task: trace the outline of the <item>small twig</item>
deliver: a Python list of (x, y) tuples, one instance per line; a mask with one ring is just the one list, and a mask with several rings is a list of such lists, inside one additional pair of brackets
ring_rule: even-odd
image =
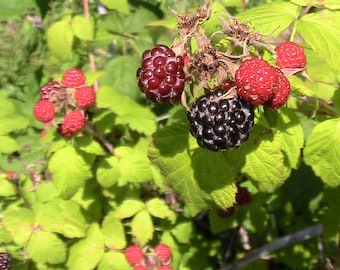
[(281, 248), (291, 244), (297, 242), (309, 239), (312, 237), (321, 235), (323, 229), (322, 224), (318, 224), (318, 225), (302, 230), (296, 233), (279, 238), (268, 244), (256, 249), (251, 252), (244, 258), (226, 267), (219, 269), (222, 270), (235, 270), (240, 269), (246, 265), (258, 259), (269, 255), (273, 251)]
[(110, 154), (114, 155), (114, 146), (99, 132), (93, 127), (88, 124), (86, 126), (94, 135), (102, 144), (107, 150)]

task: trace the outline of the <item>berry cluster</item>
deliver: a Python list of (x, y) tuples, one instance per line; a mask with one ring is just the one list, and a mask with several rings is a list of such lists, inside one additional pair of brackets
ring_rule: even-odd
[(12, 260), (10, 254), (3, 252), (1, 252), (0, 255), (0, 269), (3, 270), (10, 270), (12, 265)]
[(60, 82), (53, 80), (50, 81), (41, 87), (40, 92), (40, 100), (35, 105), (33, 109), (33, 113), (36, 119), (41, 122), (44, 123), (45, 127), (56, 126), (60, 134), (65, 137), (70, 137), (74, 134), (79, 132), (85, 127), (86, 123), (85, 114), (88, 109), (94, 106), (96, 99), (96, 94), (93, 88), (85, 84), (86, 80), (85, 74), (79, 69), (72, 68), (66, 71), (65, 71)]
[[(251, 30), (247, 24), (241, 22), (234, 18), (230, 18), (230, 22), (222, 24), (223, 32), (232, 41), (228, 51), (235, 53), (234, 48), (243, 45), (243, 55), (227, 54), (221, 51), (203, 32), (199, 30), (200, 24), (209, 19), (212, 6), (205, 1), (196, 12), (189, 12), (185, 15), (176, 14), (180, 39), (177, 36), (171, 48), (165, 45), (157, 45), (143, 53), (141, 61), (141, 66), (137, 71), (138, 86), (144, 94), (146, 98), (155, 103), (175, 102), (181, 100), (186, 109), (190, 127), (190, 131), (201, 147), (214, 151), (218, 151), (240, 147), (248, 138), (254, 124), (254, 106), (262, 105), (274, 110), (284, 106), (290, 94), (291, 88), (287, 76), (303, 71), (306, 65), (306, 58), (303, 47), (289, 41), (282, 42), (277, 46), (266, 44), (260, 47), (269, 48), (276, 61), (275, 66), (260, 57), (261, 53), (255, 45), (263, 43), (260, 34)], [(186, 103), (187, 97), (184, 90), (187, 83), (191, 89), (197, 88), (189, 93), (196, 99), (189, 107)], [(204, 89), (206, 94), (197, 98), (194, 94)], [(248, 49), (249, 45), (255, 46), (256, 53), (254, 55)], [(191, 39), (195, 39), (197, 45), (194, 49), (188, 44), (193, 44)]]
[(245, 206), (250, 204), (252, 200), (252, 196), (248, 189), (245, 187), (241, 187), (239, 185), (236, 193), (235, 198), (236, 201), (234, 205), (226, 209), (218, 209), (216, 210), (217, 214), (220, 218), (227, 218), (233, 215), (237, 206)]
[(143, 249), (137, 245), (131, 245), (125, 249), (125, 257), (129, 264), (133, 265), (133, 270), (172, 270), (172, 267), (170, 266), (171, 260), (171, 256), (172, 256), (170, 247), (164, 244), (158, 244), (155, 248), (147, 247)]

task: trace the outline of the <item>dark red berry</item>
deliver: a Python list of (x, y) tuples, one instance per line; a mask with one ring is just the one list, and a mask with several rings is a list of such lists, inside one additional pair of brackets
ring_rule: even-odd
[(0, 255), (0, 270), (10, 270), (12, 265), (12, 261), (11, 257), (9, 253), (1, 252)]
[(219, 217), (225, 219), (223, 218), (227, 218), (231, 216), (235, 213), (235, 207), (233, 206), (231, 207), (230, 207), (226, 209), (217, 209), (216, 212)]
[(54, 81), (50, 81), (44, 85), (40, 88), (40, 93), (41, 99), (45, 99), (47, 100), (62, 88), (62, 87), (59, 82)]
[(185, 84), (184, 63), (182, 56), (176, 56), (173, 50), (165, 45), (157, 45), (152, 49), (144, 52), (142, 58), (142, 65), (137, 71), (138, 86), (149, 100), (156, 103), (175, 102), (179, 100), (184, 89)]
[(251, 193), (249, 191), (246, 187), (238, 187), (238, 189), (236, 195), (236, 204), (242, 206), (250, 204), (252, 199)]

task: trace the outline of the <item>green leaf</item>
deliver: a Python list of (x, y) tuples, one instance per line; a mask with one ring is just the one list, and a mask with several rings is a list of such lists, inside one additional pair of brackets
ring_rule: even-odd
[(309, 89), (305, 82), (298, 77), (296, 76), (291, 76), (288, 78), (291, 86), (291, 90), (295, 93), (301, 96), (314, 97), (317, 95), (312, 91), (314, 90)]
[(32, 232), (34, 221), (34, 216), (33, 212), (28, 209), (24, 208), (9, 208), (2, 213), (3, 217), (2, 221), (6, 229), (12, 237), (14, 242), (22, 247), (27, 242)]
[(131, 224), (132, 235), (135, 237), (140, 244), (142, 246), (146, 245), (148, 241), (152, 239), (153, 237), (154, 230), (154, 226), (149, 212), (145, 209), (137, 213), (133, 218)]
[(246, 161), (241, 171), (249, 176), (258, 183), (260, 190), (266, 192), (270, 192), (285, 181), (288, 177), (290, 173), (290, 168), (286, 167), (285, 162), (285, 156), (282, 150), (282, 137), (279, 131), (273, 134), (271, 130), (261, 130), (261, 128), (255, 126), (255, 127), (248, 142), (240, 148), (239, 153), (243, 155)]
[(13, 0), (9, 1), (1, 1), (0, 4), (0, 21), (6, 20), (14, 17), (21, 16), (23, 12), (30, 8), (35, 6), (36, 4), (34, 0)]
[(131, 266), (127, 261), (124, 254), (122, 252), (110, 251), (104, 254), (97, 268), (97, 270), (111, 270), (115, 269), (124, 270), (131, 270)]
[(120, 177), (120, 171), (119, 167), (118, 158), (114, 156), (109, 157), (101, 160), (98, 167), (97, 172), (97, 180), (100, 185), (105, 188), (108, 188), (112, 186), (117, 182)]
[(128, 199), (124, 199), (122, 203), (119, 206), (115, 214), (117, 218), (122, 219), (129, 218), (135, 215), (140, 211), (145, 208), (145, 204), (141, 201), (136, 199), (130, 199), (126, 198)]
[(291, 168), (298, 169), (301, 157), (301, 150), (304, 144), (304, 133), (298, 117), (293, 111), (285, 108), (281, 108), (279, 112), (278, 128), (280, 129), (280, 133), (282, 137), (282, 149), (285, 153), (288, 160)]
[(225, 6), (220, 3), (216, 2), (214, 2), (212, 7), (210, 19), (204, 23), (204, 29), (206, 33), (207, 36), (211, 36), (214, 33), (221, 30), (221, 19), (220, 21), (221, 14), (225, 14), (227, 12)]
[(16, 114), (14, 113), (13, 115), (9, 115), (5, 117), (1, 117), (0, 126), (0, 134), (7, 134), (12, 131), (17, 130), (23, 129), (27, 127), (29, 123), (29, 120), (26, 118), (18, 114)]
[(49, 232), (41, 231), (42, 230), (32, 233), (27, 246), (27, 253), (30, 258), (34, 261), (38, 263), (43, 263), (56, 264), (64, 262), (66, 259), (66, 248), (62, 240), (58, 238), (55, 234)]
[(187, 222), (182, 222), (177, 224), (174, 229), (171, 230), (171, 234), (176, 238), (178, 242), (184, 244), (189, 243), (191, 238), (193, 235), (193, 223), (189, 221)]
[(106, 154), (106, 153), (103, 148), (94, 138), (90, 137), (79, 137), (75, 139), (76, 146), (81, 150), (87, 153), (102, 156)]
[(202, 210), (207, 208), (207, 204), (206, 200), (210, 200), (211, 198), (209, 194), (202, 190), (198, 182), (195, 178), (191, 162), (191, 156), (189, 151), (188, 138), (189, 133), (184, 110), (180, 110), (174, 114), (171, 118), (173, 122), (156, 132), (152, 137), (152, 141), (149, 148), (149, 157), (156, 166), (159, 167), (167, 182), (178, 195), (183, 199), (191, 214), (193, 216), (197, 215)]
[(340, 4), (338, 0), (321, 0), (323, 1), (317, 0), (289, 0), (293, 3), (297, 4), (298, 5), (305, 6), (312, 5), (310, 6), (321, 7), (319, 6), (325, 7), (329, 9), (338, 9), (340, 8)]
[(101, 259), (104, 253), (104, 239), (98, 224), (94, 223), (88, 228), (87, 234), (85, 238), (72, 245), (69, 251), (69, 255), (68, 259), (67, 264), (69, 270), (80, 270), (78, 269), (87, 270), (91, 270), (95, 268)]
[(199, 185), (206, 193), (210, 195), (215, 204), (224, 209), (232, 206), (235, 202), (235, 196), (237, 188), (234, 182), (236, 177), (236, 172), (233, 168), (228, 162), (224, 153), (217, 153), (203, 149), (199, 148), (194, 151), (192, 158), (192, 165), (194, 172), (195, 178)]
[(41, 225), (42, 225), (45, 231), (54, 232), (62, 234), (67, 238), (84, 237), (87, 224), (81, 208), (79, 204), (69, 200), (67, 201), (58, 198), (41, 206), (37, 209), (36, 214), (36, 221)]
[(284, 30), (288, 28), (290, 24), (291, 24), (298, 18), (299, 14), (298, 10), (298, 6), (288, 2), (275, 2), (273, 3), (263, 4), (240, 13), (236, 17), (244, 22), (250, 22), (252, 27), (253, 27), (262, 34), (269, 34), (273, 33), (273, 36), (276, 37)]
[(5, 175), (0, 175), (0, 197), (10, 197), (16, 195), (17, 193), (16, 189), (14, 184), (7, 179)]
[(125, 146), (115, 148), (115, 157), (118, 161), (118, 164), (120, 172), (119, 184), (123, 185), (129, 182), (135, 182), (133, 183), (149, 181), (153, 178), (152, 172), (150, 166), (150, 162), (147, 156), (147, 146), (146, 141), (142, 141), (133, 148)]
[(236, 227), (238, 224), (235, 217), (237, 216), (235, 214), (225, 218), (221, 218), (218, 214), (217, 211), (219, 210), (215, 209), (211, 209), (209, 212), (209, 223), (211, 227), (211, 230), (213, 234), (218, 234), (222, 232), (224, 232), (229, 229), (232, 228)]
[(71, 145), (67, 147), (63, 148), (54, 153), (50, 160), (49, 159), (48, 168), (52, 175), (54, 184), (58, 190), (61, 197), (65, 199), (71, 198), (77, 191), (80, 187), (84, 186), (86, 180), (92, 177), (91, 169), (90, 165), (86, 163), (85, 158), (84, 160), (85, 153), (81, 154), (75, 150)]
[(340, 117), (335, 119), (331, 119), (320, 123), (313, 129), (312, 134), (308, 137), (304, 151), (304, 160), (306, 164), (311, 166), (316, 175), (320, 177), (327, 185), (332, 187), (336, 187), (340, 185), (340, 168), (338, 165), (340, 161), (340, 142), (338, 136), (340, 129)]
[(103, 86), (111, 86), (112, 88), (117, 90), (120, 94), (131, 97), (134, 100), (139, 99), (141, 95), (141, 91), (139, 90), (137, 81), (136, 77), (136, 73), (141, 64), (139, 57), (135, 55), (127, 55), (121, 56), (117, 55), (106, 65), (105, 70), (105, 74), (101, 78), (98, 83)]
[(72, 51), (73, 39), (74, 39), (73, 34), (70, 23), (70, 21), (58, 21), (52, 24), (47, 31), (47, 44), (52, 56), (53, 56), (61, 61), (66, 60), (70, 55)]
[(58, 196), (58, 191), (55, 186), (53, 182), (43, 182), (39, 184), (35, 192), (35, 193), (37, 200), (44, 203), (50, 201)]
[(116, 10), (121, 13), (127, 15), (130, 13), (129, 5), (128, 0), (102, 0), (101, 3), (107, 7), (107, 8)]
[(340, 23), (340, 11), (334, 12), (327, 10), (324, 10), (310, 14), (304, 15), (297, 25), (297, 29), (302, 36), (305, 40), (322, 58), (326, 60), (330, 67), (336, 71), (340, 71), (339, 63), (340, 57), (340, 53), (338, 48), (340, 47), (340, 41), (337, 37), (340, 35), (340, 31), (339, 27)]
[(151, 135), (156, 129), (156, 117), (150, 110), (134, 101), (130, 98), (119, 93), (110, 87), (102, 86), (98, 92), (96, 101), (99, 108), (108, 108), (112, 110), (117, 116), (116, 120), (116, 124), (121, 124), (128, 125), (131, 129), (136, 131), (147, 135)]
[(146, 208), (152, 216), (163, 219), (167, 218), (172, 216), (172, 212), (169, 207), (165, 202), (164, 200), (157, 198), (153, 198), (146, 202)]
[(89, 19), (86, 18), (82, 15), (77, 15), (73, 17), (71, 23), (72, 30), (75, 36), (76, 36), (82, 40), (88, 41), (92, 41), (94, 37), (94, 22), (93, 18), (89, 18)]
[(1, 144), (0, 153), (2, 153), (9, 154), (14, 152), (19, 151), (22, 149), (21, 145), (14, 139), (8, 136), (0, 136), (0, 146)]
[(111, 249), (112, 250), (120, 249), (124, 249), (126, 245), (126, 241), (125, 232), (123, 225), (123, 224), (116, 216), (116, 212), (112, 212), (105, 216), (102, 226), (102, 233), (104, 238), (105, 244), (105, 246)]

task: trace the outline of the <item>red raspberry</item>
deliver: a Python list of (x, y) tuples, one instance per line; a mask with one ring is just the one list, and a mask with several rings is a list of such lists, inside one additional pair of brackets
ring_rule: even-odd
[(274, 68), (265, 61), (261, 59), (254, 57), (255, 58), (248, 59), (242, 62), (239, 68), (236, 72), (235, 76), (237, 89), (239, 95), (246, 101), (254, 105), (264, 104), (267, 101), (272, 98), (273, 94), (276, 89), (277, 79), (277, 75)]
[(73, 134), (74, 133), (67, 131), (69, 130), (66, 130), (64, 125), (62, 124), (58, 124), (57, 129), (58, 133), (62, 136), (66, 138), (68, 138), (72, 136)]
[(133, 265), (141, 263), (143, 259), (144, 255), (144, 253), (141, 247), (136, 245), (134, 245), (127, 247), (125, 250), (125, 255), (126, 259), (129, 263)]
[(231, 216), (235, 213), (235, 207), (233, 206), (231, 207), (230, 207), (226, 209), (217, 209), (216, 212), (219, 217), (223, 219), (226, 218), (230, 217)]
[(47, 100), (39, 100), (35, 105), (33, 109), (33, 113), (36, 119), (44, 123), (50, 122), (54, 118), (55, 114), (55, 109), (54, 104)]
[(79, 111), (73, 111), (69, 113), (64, 117), (64, 121), (61, 127), (61, 132), (65, 134), (72, 133), (76, 133), (83, 129), (85, 126), (85, 118), (83, 114)]
[(18, 178), (18, 176), (15, 172), (11, 171), (8, 171), (6, 174), (6, 178), (9, 180), (14, 180)]
[(250, 204), (252, 198), (251, 194), (247, 188), (245, 187), (238, 187), (238, 189), (236, 195), (236, 204), (242, 206)]
[(93, 88), (92, 88), (88, 86), (82, 86), (78, 88), (77, 87), (75, 94), (75, 99), (78, 107), (82, 109), (87, 109), (93, 106), (95, 102), (96, 98), (96, 94)]
[(58, 91), (60, 90), (62, 86), (58, 83), (60, 82), (52, 81), (50, 81), (44, 85), (40, 88), (40, 93), (41, 99), (47, 99), (47, 100)]
[(300, 46), (293, 42), (287, 41), (278, 45), (275, 50), (276, 52), (276, 64), (281, 68), (304, 68), (306, 65), (306, 57), (304, 52), (304, 48)]
[(155, 252), (159, 258), (161, 262), (164, 262), (162, 263), (169, 261), (169, 260), (171, 257), (171, 251), (170, 247), (164, 244), (160, 244), (156, 246), (154, 250), (155, 250)]
[(173, 268), (171, 266), (167, 265), (163, 265), (159, 267), (158, 270), (173, 270)]
[(82, 71), (78, 69), (73, 68), (66, 71), (65, 72), (62, 77), (61, 83), (65, 86), (68, 87), (77, 87), (85, 84), (86, 79), (85, 75)]
[(147, 270), (147, 268), (145, 266), (141, 265), (137, 265), (135, 266), (134, 266), (133, 270)]
[(276, 109), (283, 106), (286, 102), (289, 96), (290, 92), (290, 83), (289, 81), (280, 69), (276, 68), (276, 72), (278, 76), (277, 87), (276, 93), (275, 91), (272, 99), (271, 99), (264, 104), (272, 109)]
[(175, 102), (179, 100), (184, 89), (185, 84), (184, 63), (182, 56), (176, 56), (174, 51), (164, 45), (157, 45), (152, 49), (144, 52), (142, 58), (142, 66), (138, 69), (137, 74), (139, 88), (145, 93), (146, 98), (156, 103), (171, 102)]

